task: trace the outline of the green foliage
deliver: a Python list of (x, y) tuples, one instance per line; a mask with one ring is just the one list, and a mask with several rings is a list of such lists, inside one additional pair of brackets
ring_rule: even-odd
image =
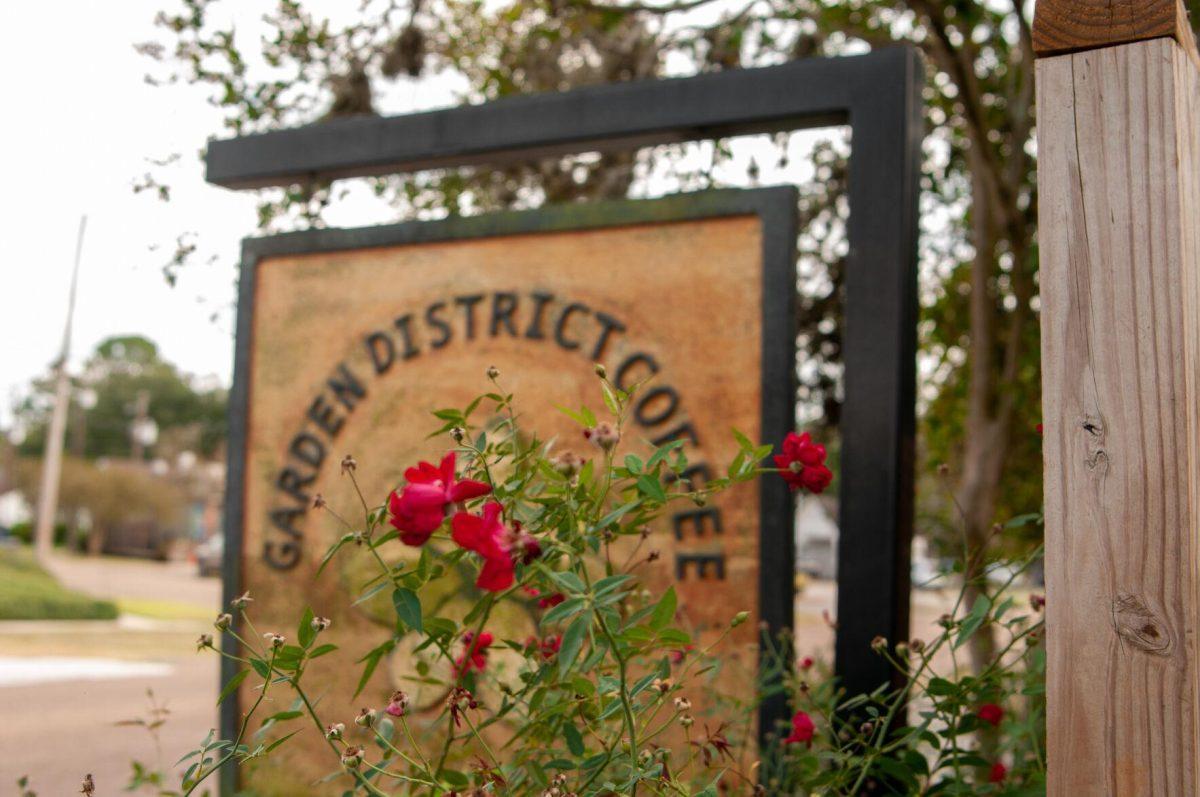
[[(198, 388), (172, 364), (162, 359), (155, 344), (142, 336), (117, 336), (102, 341), (85, 365), (83, 373), (76, 381), (66, 435), (67, 448), (82, 458), (127, 457), (132, 453), (131, 427), (141, 403), (158, 430), (158, 440), (146, 453), (170, 455), (187, 449), (203, 456), (212, 456), (224, 442), (227, 427), (225, 390), (217, 388)], [(25, 455), (40, 455), (44, 449), (53, 389), (51, 381), (34, 383), (31, 393), (14, 409), (18, 421), (27, 433), (18, 450)], [(91, 406), (84, 406), (80, 398), (89, 397)]]
[(109, 601), (99, 600), (65, 588), (51, 575), (39, 566), (28, 549), (0, 547), (0, 620), (97, 619), (116, 619), (117, 607)]
[[(872, 648), (895, 667), (901, 686), (883, 686), (868, 695), (847, 695), (829, 681), (805, 682), (814, 673), (801, 671), (786, 686), (796, 708), (811, 717), (817, 726), (811, 745), (793, 744), (770, 750), (763, 760), (764, 781), (770, 794), (827, 794), (1045, 795), (1045, 630), (1039, 597), (1024, 598), (1014, 587), (1015, 577), (1041, 558), (1040, 549), (1012, 564), (1014, 575), (1002, 584), (977, 583), (979, 596), (968, 606), (962, 589), (953, 610), (941, 619), (939, 632), (932, 640), (876, 641)], [(985, 630), (1002, 641), (994, 656), (978, 671), (960, 665), (958, 651)], [(768, 647), (779, 662), (791, 653), (781, 644)]]

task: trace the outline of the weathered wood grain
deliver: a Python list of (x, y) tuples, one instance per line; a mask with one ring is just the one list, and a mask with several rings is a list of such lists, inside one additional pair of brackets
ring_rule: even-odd
[(1173, 37), (1194, 52), (1195, 46), (1182, 0), (1037, 0), (1032, 36), (1035, 52), (1040, 56), (1059, 54), (1162, 37)]
[(1197, 524), (1200, 511), (1200, 292), (1200, 74), (1184, 49), (1170, 38), (1041, 59), (1037, 67), (1046, 535), (1049, 793), (1053, 795), (1194, 795), (1198, 793), (1197, 632), (1198, 589)]

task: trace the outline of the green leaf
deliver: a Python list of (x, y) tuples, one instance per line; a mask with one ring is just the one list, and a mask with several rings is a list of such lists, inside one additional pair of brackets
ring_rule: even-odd
[(638, 478), (636, 483), (639, 491), (643, 494), (661, 503), (666, 501), (666, 494), (659, 480), (655, 477), (648, 474), (644, 474)]
[(276, 740), (266, 747), (263, 752), (265, 754), (274, 750), (300, 731), (296, 730)]
[(574, 664), (579, 655), (590, 624), (590, 614), (585, 614), (576, 618), (567, 629), (563, 636), (562, 644), (557, 655), (559, 678), (563, 677)]
[(352, 605), (358, 605), (368, 600), (390, 586), (390, 581), (384, 580), (372, 587), (361, 595)]
[(420, 600), (416, 593), (407, 588), (399, 587), (394, 590), (392, 598), (399, 619), (409, 628), (423, 634), (422, 612)]
[(572, 572), (568, 571), (551, 571), (550, 575), (558, 585), (566, 591), (578, 594), (587, 592), (586, 586), (580, 578)]
[(565, 723), (562, 728), (564, 737), (568, 748), (573, 755), (578, 756), (582, 756), (585, 751), (584, 743), (581, 735), (572, 723)]
[(229, 680), (221, 691), (218, 698), (217, 703), (219, 705), (231, 694), (235, 691), (250, 673), (249, 669), (242, 669), (233, 676)]
[(677, 607), (677, 595), (672, 585), (659, 601), (654, 610), (649, 621), (650, 628), (660, 631), (666, 628), (674, 618)]
[(297, 633), (297, 638), (302, 648), (307, 649), (316, 636), (316, 632), (312, 625), (314, 618), (314, 614), (311, 607), (306, 607), (298, 626)]
[(596, 582), (593, 587), (594, 594), (597, 600), (617, 588), (632, 577), (630, 574), (619, 574), (606, 577)]
[(743, 433), (735, 428), (731, 428), (731, 432), (742, 450), (753, 450), (755, 447), (754, 443)]
[(636, 456), (632, 454), (627, 454), (625, 458), (625, 464), (627, 469), (634, 474), (639, 474), (643, 472), (643, 465), (640, 459)]
[(984, 595), (979, 595), (969, 613), (964, 619), (954, 642), (953, 646), (956, 650), (967, 641), (978, 629), (987, 617), (991, 607), (991, 601)]
[(332, 652), (338, 649), (337, 645), (327, 643), (314, 648), (309, 654), (309, 660), (314, 659)]
[(468, 777), (462, 773), (454, 770), (440, 770), (439, 777), (455, 790), (466, 790), (470, 785), (470, 781)]

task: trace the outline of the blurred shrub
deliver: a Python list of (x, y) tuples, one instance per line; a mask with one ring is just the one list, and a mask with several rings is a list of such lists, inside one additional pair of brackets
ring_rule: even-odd
[(65, 588), (36, 563), (30, 550), (23, 548), (0, 548), (0, 620), (59, 619), (115, 619), (118, 613), (115, 605), (111, 602), (92, 598)]

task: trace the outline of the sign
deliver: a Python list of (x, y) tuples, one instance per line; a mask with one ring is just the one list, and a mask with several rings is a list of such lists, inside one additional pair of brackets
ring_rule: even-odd
[[(311, 663), (307, 680), (339, 685), (321, 699), (327, 721), (349, 721), (361, 705), (379, 706), (402, 683), (420, 705), (425, 695), (411, 683), (410, 649), (398, 649), (357, 700), (352, 698), (361, 656), (392, 633), (381, 623), (391, 608), (371, 602), (350, 606), (375, 571), (369, 555), (352, 549), (317, 577), (322, 555), (346, 530), (332, 514), (312, 506), (318, 492), (342, 516), (361, 524), (361, 504), (338, 463), (352, 453), (367, 501), (381, 502), (416, 460), (438, 460), (452, 441), (426, 438), (438, 424), (431, 411), (466, 404), (490, 387), (484, 372), (496, 365), (505, 391), (514, 393), (523, 426), (562, 450), (591, 454), (577, 426), (558, 407), (603, 409), (593, 364), (602, 363), (619, 388), (650, 378), (634, 404), (621, 449), (630, 453), (682, 439), (695, 483), (720, 475), (737, 450), (731, 427), (757, 440), (779, 441), (793, 424), (795, 191), (791, 187), (685, 195), (651, 201), (590, 204), (519, 213), (353, 230), (322, 230), (247, 241), (240, 299), (227, 545), (227, 593), (250, 591), (256, 631), (291, 634), (305, 605), (334, 621), (326, 636), (342, 650)], [(704, 507), (675, 505), (634, 555), (650, 559), (639, 573), (657, 591), (673, 583), (680, 597), (680, 620), (704, 644), (715, 639), (738, 610), (753, 615), (723, 647), (729, 683), (751, 685), (757, 664), (758, 620), (776, 629), (791, 628), (793, 560), (790, 500), (781, 479), (739, 485)], [(248, 771), (250, 780), (302, 786), (327, 772), (330, 762), (291, 742)], [(509, 606), (497, 618), (497, 636), (521, 639), (532, 631), (533, 613)], [(451, 579), (438, 599), (451, 606), (474, 587)], [(397, 541), (382, 552), (396, 558), (416, 554)], [(781, 707), (771, 704), (762, 719), (778, 717)], [(224, 714), (227, 725), (239, 718), (233, 706)], [(246, 685), (240, 700), (254, 699)]]

